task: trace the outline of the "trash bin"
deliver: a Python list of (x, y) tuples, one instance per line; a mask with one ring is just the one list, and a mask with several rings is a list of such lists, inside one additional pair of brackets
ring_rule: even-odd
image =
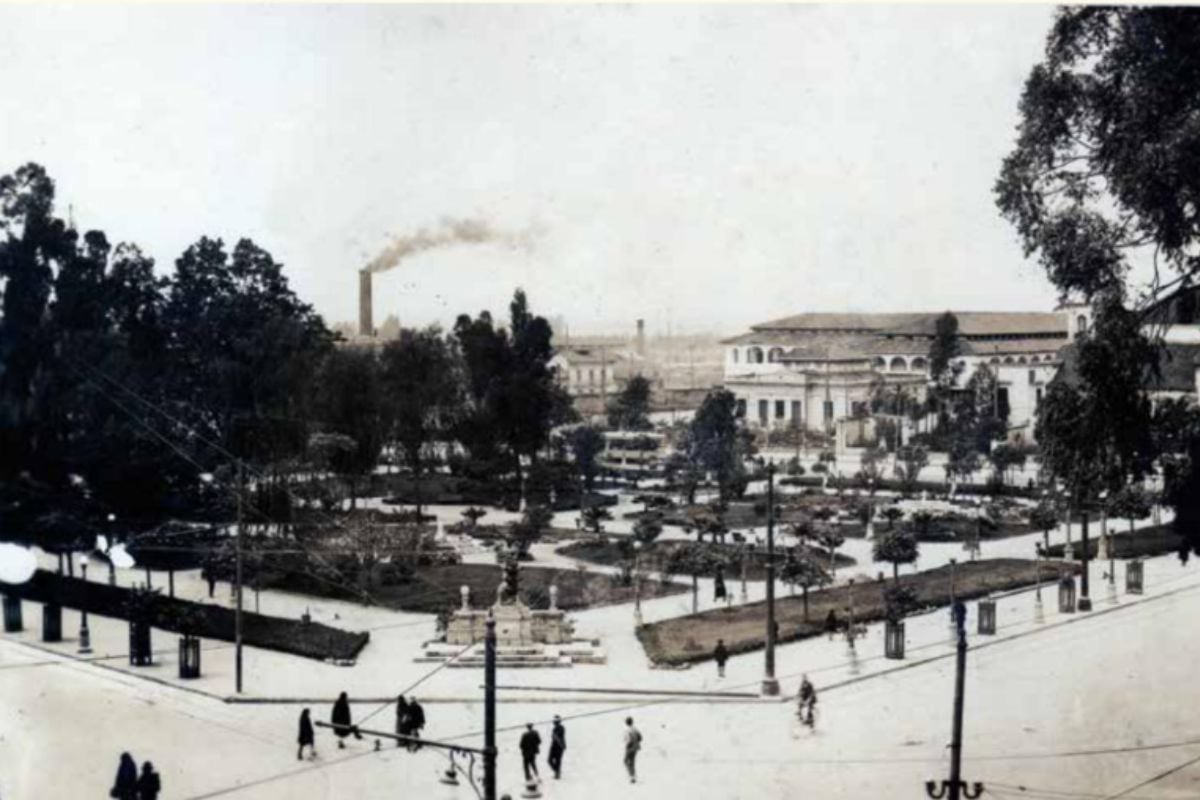
[(1142, 594), (1144, 587), (1144, 562), (1137, 559), (1126, 561), (1126, 592), (1132, 594)]
[(200, 639), (192, 636), (182, 636), (179, 640), (179, 679), (194, 679), (201, 677), (201, 660)]
[(978, 625), (978, 635), (994, 635), (996, 631), (996, 602), (990, 599), (980, 600), (977, 607)]
[(62, 606), (52, 603), (45, 603), (43, 607), (42, 641), (49, 643), (62, 642)]
[(1074, 613), (1076, 609), (1076, 590), (1074, 576), (1063, 576), (1059, 582), (1059, 609), (1060, 613)]
[(130, 644), (129, 653), (130, 664), (134, 666), (148, 666), (152, 664), (151, 638), (151, 626), (146, 622), (130, 620), (129, 627)]
[(22, 602), (19, 596), (8, 595), (4, 595), (3, 600), (4, 630), (9, 633), (20, 632), (23, 630), (22, 608)]
[(886, 621), (885, 626), (885, 655), (886, 659), (903, 660), (905, 651), (905, 624), (901, 621)]

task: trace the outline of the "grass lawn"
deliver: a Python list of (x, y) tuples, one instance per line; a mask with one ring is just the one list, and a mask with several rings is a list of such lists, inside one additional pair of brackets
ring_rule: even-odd
[[(710, 660), (718, 638), (724, 639), (731, 654), (763, 649), (766, 612), (765, 601), (722, 609), (716, 609), (645, 625), (636, 631), (650, 660), (660, 664), (680, 664)], [(840, 624), (845, 621), (848, 603), (852, 594), (856, 621), (863, 622), (882, 620), (884, 616), (883, 590), (894, 582), (875, 581), (810, 592), (808, 621), (804, 618), (802, 597), (785, 596), (775, 602), (780, 641), (786, 642), (823, 634), (826, 615), (833, 609)], [(992, 559), (964, 563), (957, 566), (955, 574), (956, 597), (964, 600), (1036, 583), (1037, 561), (1018, 559)], [(942, 567), (901, 578), (900, 583), (914, 591), (921, 607), (949, 606), (950, 567)], [(1042, 583), (1051, 583), (1060, 575), (1079, 569), (1077, 565), (1042, 564)]]
[[(1116, 558), (1123, 559), (1154, 556), (1178, 552), (1182, 539), (1175, 533), (1171, 524), (1165, 524), (1140, 529), (1131, 534), (1128, 530), (1115, 533), (1112, 538)], [(1089, 525), (1089, 558), (1097, 558), (1099, 551), (1099, 524)], [(1074, 559), (1081, 559), (1083, 552), (1082, 543), (1078, 540), (1079, 530), (1075, 528), (1072, 532), (1072, 549)], [(1062, 557), (1065, 548), (1063, 544), (1051, 546), (1049, 553), (1051, 557)]]
[[(606, 566), (618, 566), (626, 559), (617, 541), (590, 540), (577, 542), (558, 548), (556, 552), (568, 557)], [(676, 541), (656, 541), (642, 548), (639, 560), (642, 568), (652, 571), (661, 571), (661, 566), (674, 551), (686, 546), (697, 546), (693, 543)], [(740, 576), (739, 558), (741, 553), (739, 546), (714, 544), (707, 542), (700, 546), (726, 557), (734, 566), (725, 578), (736, 581)], [(751, 557), (747, 560), (746, 577), (752, 580), (765, 580), (766, 572), (760, 550), (758, 558)], [(829, 551), (814, 546), (811, 550), (815, 555), (820, 565), (829, 565)], [(838, 553), (835, 560), (838, 568), (853, 566), (857, 563), (853, 558)]]

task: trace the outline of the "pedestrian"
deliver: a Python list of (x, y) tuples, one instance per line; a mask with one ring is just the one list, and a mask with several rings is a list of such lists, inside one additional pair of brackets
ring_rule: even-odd
[(630, 717), (626, 719), (625, 750), (624, 763), (628, 773), (631, 783), (636, 783), (636, 757), (641, 747), (642, 735), (634, 725), (633, 721)]
[(214, 596), (215, 592), (216, 579), (213, 567), (206, 564), (202, 570), (202, 577), (206, 580), (208, 587), (208, 595), (211, 600)]
[(829, 636), (830, 640), (833, 639), (838, 629), (838, 621), (836, 613), (834, 609), (830, 609), (827, 615), (824, 626), (825, 631)]
[(725, 665), (728, 659), (729, 654), (723, 639), (719, 639), (714, 652), (714, 658), (717, 664), (719, 678), (725, 677)]
[(780, 643), (780, 630), (779, 625), (777, 620), (773, 620), (772, 623), (773, 638), (775, 643)]
[[(401, 693), (398, 697), (396, 705), (396, 711), (395, 730), (398, 735), (406, 737), (410, 735), (410, 707), (408, 702)], [(407, 740), (403, 739), (397, 739), (397, 747), (407, 746)]]
[(138, 775), (136, 763), (130, 754), (126, 752), (121, 754), (118, 769), (113, 786), (110, 792), (110, 797), (116, 800), (137, 800), (137, 789)]
[[(408, 706), (409, 720), (408, 726), (409, 730), (409, 735), (419, 738), (426, 723), (423, 707), (414, 697)], [(410, 749), (415, 752), (421, 748), (420, 742), (411, 742)]]
[(143, 766), (141, 775), (137, 782), (137, 790), (139, 800), (157, 800), (159, 794), (161, 790), (161, 780), (159, 774), (155, 771), (151, 762), (145, 761)]
[(315, 737), (314, 728), (310, 716), (310, 709), (304, 708), (299, 718), (298, 747), (297, 759), (302, 760), (304, 748), (309, 746), (311, 758), (315, 759), (316, 755), (315, 748)]
[(342, 692), (332, 708), (331, 723), (338, 738), (338, 748), (345, 748), (344, 738), (353, 733), (357, 739), (362, 739), (361, 735), (352, 724), (351, 712), (347, 692)]
[(714, 601), (718, 601), (727, 598), (727, 592), (722, 568), (718, 567), (715, 574), (714, 583)]
[(521, 737), (519, 745), (522, 754), (524, 774), (526, 782), (531, 782), (536, 777), (540, 780), (536, 764), (536, 757), (540, 749), (541, 739), (531, 723), (527, 723), (527, 730)]
[(566, 747), (565, 730), (560, 717), (555, 714), (552, 731), (548, 759), (548, 764), (554, 772), (555, 779), (560, 779), (563, 755)]

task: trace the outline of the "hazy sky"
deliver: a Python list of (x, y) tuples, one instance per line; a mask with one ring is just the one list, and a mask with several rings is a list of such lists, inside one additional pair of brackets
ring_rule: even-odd
[(699, 6), (304, 6), (60, 7), (0, 6), (0, 172), (32, 159), (48, 167), (80, 227), (99, 227), (114, 240), (135, 240), (168, 271), (179, 253), (200, 235), (253, 238), (283, 262), (293, 286), (332, 322), (357, 317), (357, 270), (390, 241), (448, 217), (475, 217), (500, 230), (537, 231), (532, 249), (475, 245), (424, 252), (375, 278), (375, 318), (396, 312), (405, 325), (450, 320), (460, 311), (504, 311), (514, 286), (523, 285), (538, 313), (565, 315), (574, 330), (628, 327), (641, 315), (651, 327), (735, 333), (750, 322), (807, 310), (1047, 309), (1055, 294), (995, 210), (991, 190), (1001, 159), (1012, 143), (1021, 83), (1041, 52), (1052, 14), (1050, 6), (965, 7)]

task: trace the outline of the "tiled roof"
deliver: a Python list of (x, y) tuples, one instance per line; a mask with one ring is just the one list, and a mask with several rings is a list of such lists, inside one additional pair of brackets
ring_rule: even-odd
[[(935, 333), (937, 319), (945, 312), (920, 312), (916, 313), (805, 313), (765, 322), (751, 326), (754, 332), (781, 331), (837, 331), (888, 332), (921, 336), (931, 336)], [(952, 312), (957, 318), (960, 336), (1037, 334), (1055, 333), (1065, 336), (1067, 332), (1066, 316), (1060, 312)]]
[(799, 314), (753, 325), (751, 330), (760, 331), (770, 330), (851, 331), (872, 331), (888, 329), (907, 324), (927, 315), (907, 313), (826, 313), (819, 312)]

